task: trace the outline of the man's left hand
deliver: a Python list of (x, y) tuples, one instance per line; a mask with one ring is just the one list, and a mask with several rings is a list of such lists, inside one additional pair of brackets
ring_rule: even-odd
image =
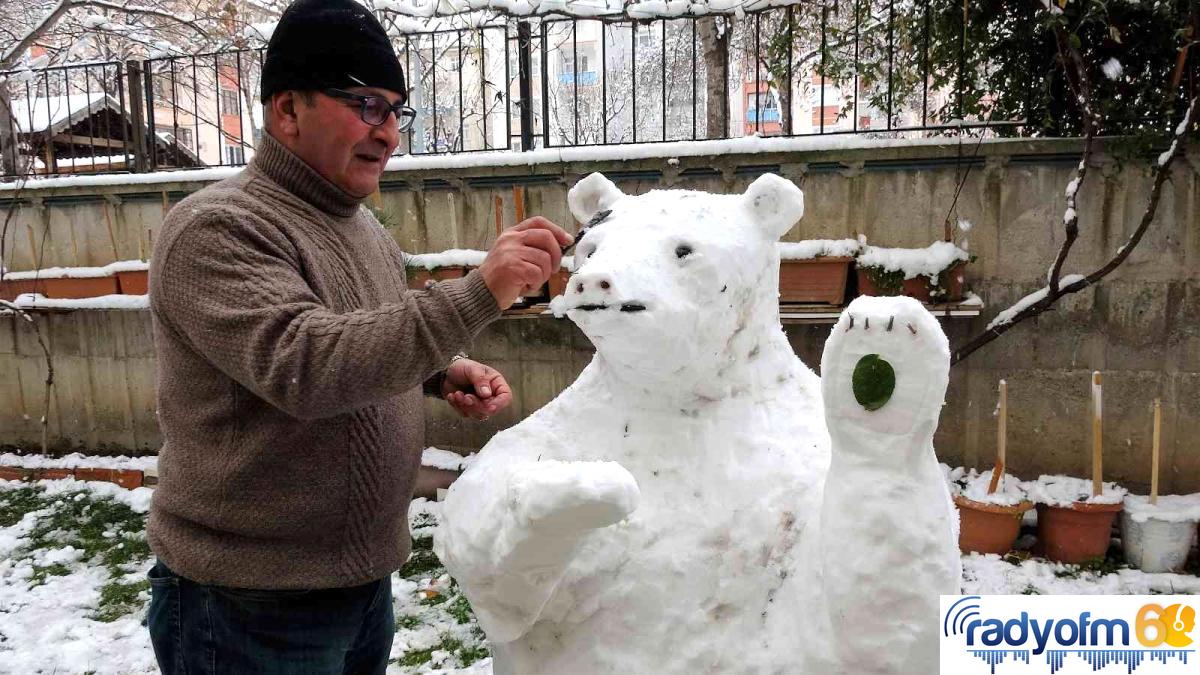
[(442, 388), (443, 398), (463, 416), (478, 420), (486, 420), (512, 403), (512, 394), (508, 383), (500, 372), (491, 367), (469, 359), (456, 359), (447, 369)]

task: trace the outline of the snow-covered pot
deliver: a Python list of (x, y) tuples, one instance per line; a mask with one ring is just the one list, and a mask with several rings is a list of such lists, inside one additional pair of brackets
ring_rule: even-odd
[(1121, 518), (1122, 540), (1126, 562), (1145, 572), (1179, 572), (1184, 567), (1196, 528), (1195, 521), (1174, 522), (1150, 517), (1144, 521), (1135, 520), (1128, 512), (1122, 512)]
[(1147, 496), (1130, 495), (1125, 498), (1121, 521), (1123, 546), (1126, 562), (1146, 572), (1163, 572), (1180, 571), (1184, 566), (1196, 532), (1196, 524), (1200, 517), (1200, 494), (1186, 495), (1167, 495), (1159, 497), (1156, 504), (1150, 504)]
[(1099, 503), (1075, 502), (1067, 506), (1037, 504), (1038, 527), (1037, 534), (1039, 551), (1050, 560), (1067, 563), (1080, 563), (1104, 557), (1109, 547), (1113, 522), (1117, 514), (1123, 507), (1121, 503)]
[(1023, 501), (1014, 505), (1005, 505), (975, 501), (962, 495), (954, 495), (954, 501), (958, 509), (960, 520), (959, 547), (962, 552), (991, 553), (1002, 555), (1010, 552), (1019, 533), (1021, 521), (1024, 513), (1034, 507), (1030, 501)]

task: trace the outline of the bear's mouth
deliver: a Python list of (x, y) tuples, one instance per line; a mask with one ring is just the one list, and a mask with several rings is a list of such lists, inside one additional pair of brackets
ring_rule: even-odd
[(626, 302), (619, 305), (597, 304), (581, 304), (571, 309), (589, 312), (605, 310), (616, 308), (621, 312), (641, 312), (647, 309), (645, 305), (637, 302)]

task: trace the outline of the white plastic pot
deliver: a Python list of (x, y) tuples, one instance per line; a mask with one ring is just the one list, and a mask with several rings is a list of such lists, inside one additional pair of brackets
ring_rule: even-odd
[(1151, 517), (1143, 521), (1134, 520), (1128, 510), (1121, 513), (1122, 540), (1126, 562), (1145, 572), (1175, 572), (1183, 569), (1196, 531), (1196, 521), (1172, 522)]

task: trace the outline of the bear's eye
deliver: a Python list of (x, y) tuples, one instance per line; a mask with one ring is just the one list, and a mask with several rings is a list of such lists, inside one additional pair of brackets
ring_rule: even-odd
[(682, 259), (693, 253), (693, 248), (686, 244), (679, 244), (675, 250), (675, 254), (678, 259)]

